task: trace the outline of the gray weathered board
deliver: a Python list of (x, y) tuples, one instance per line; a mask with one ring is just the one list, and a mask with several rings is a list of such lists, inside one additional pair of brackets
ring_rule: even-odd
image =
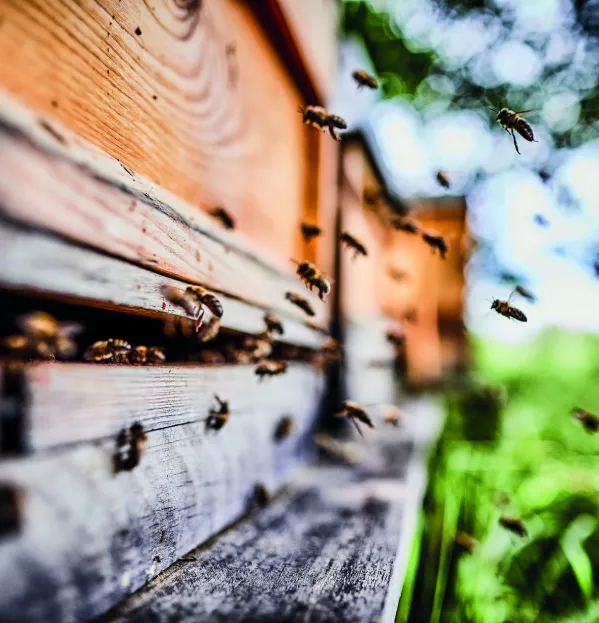
[[(152, 315), (184, 315), (182, 309), (166, 300), (161, 291), (162, 286), (173, 286), (184, 290), (188, 284), (154, 272), (147, 269), (65, 241), (57, 237), (26, 228), (3, 218), (0, 212), (0, 247), (2, 254), (0, 265), (0, 286), (20, 291), (35, 293), (133, 313)], [(225, 312), (222, 321), (222, 328), (248, 333), (261, 333), (265, 327), (263, 318), (265, 310), (225, 295), (219, 295)], [(285, 329), (284, 342), (318, 349), (325, 339), (324, 335), (296, 317), (280, 314)]]
[[(20, 488), (24, 493), (23, 526), (20, 535), (0, 538), (0, 621), (82, 622), (103, 613), (192, 549), (244, 514), (256, 483), (261, 482), (274, 491), (284, 483), (290, 469), (305, 459), (310, 446), (308, 440), (323, 390), (323, 377), (308, 366), (295, 365), (288, 374), (259, 383), (256, 379), (240, 379), (242, 368), (223, 367), (219, 373), (231, 381), (228, 389), (216, 383), (223, 398), (231, 400), (232, 413), (229, 422), (218, 432), (206, 430), (204, 421), (151, 430), (140, 464), (130, 472), (112, 473), (115, 438), (42, 451), (29, 456), (0, 462), (0, 483)], [(177, 375), (197, 375), (198, 383), (195, 387), (199, 411), (205, 409), (209, 388), (199, 388), (208, 371), (200, 369), (105, 368), (89, 365), (99, 375), (172, 375), (172, 380), (151, 390), (159, 405), (156, 411), (139, 395), (140, 406), (128, 400), (129, 413), (123, 413), (120, 422), (115, 405), (111, 406), (105, 383), (98, 386), (100, 428), (105, 432), (112, 427), (115, 437), (121, 425), (146, 406), (151, 414), (146, 420), (149, 426), (183, 419), (177, 412), (192, 408), (186, 400), (193, 398), (193, 390), (179, 401), (176, 395)], [(64, 412), (63, 431), (81, 415), (83, 423), (92, 398), (92, 383), (86, 396), (80, 392), (81, 413), (73, 402)], [(275, 428), (282, 415), (291, 415), (296, 423), (293, 435), (279, 443), (274, 440)], [(172, 404), (157, 395), (171, 382)], [(58, 410), (51, 417), (55, 424), (60, 417)], [(74, 378), (72, 390), (76, 395), (78, 380)], [(256, 388), (264, 395), (259, 401)]]
[(362, 442), (365, 456), (356, 468), (322, 466), (308, 467), (296, 473), (283, 495), (264, 511), (254, 514), (174, 565), (102, 619), (102, 623), (225, 621), (298, 622), (393, 622), (395, 616), (425, 484), (424, 469), (428, 447), (437, 434), (441, 420), (438, 405), (424, 401), (408, 405), (405, 429), (397, 431), (388, 429), (375, 431)]

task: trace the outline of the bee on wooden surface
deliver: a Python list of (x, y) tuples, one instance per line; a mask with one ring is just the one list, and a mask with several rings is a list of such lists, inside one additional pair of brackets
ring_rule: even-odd
[(218, 335), (221, 327), (221, 323), (220, 318), (213, 315), (207, 322), (201, 325), (198, 331), (197, 336), (197, 340), (201, 343), (206, 343), (211, 341), (215, 339)]
[(358, 421), (366, 425), (370, 428), (374, 428), (374, 425), (371, 419), (364, 409), (356, 402), (347, 400), (343, 403), (341, 411), (335, 415), (338, 417), (345, 417), (352, 422), (361, 436), (364, 436), (358, 424)]
[(519, 115), (534, 111), (534, 109), (516, 112), (502, 107), (497, 113), (496, 121), (500, 123), (506, 132), (511, 133), (516, 151), (519, 155), (520, 153), (514, 132), (515, 131), (528, 142), (537, 142), (534, 137), (534, 133), (530, 124)]
[(148, 346), (139, 345), (139, 346), (132, 347), (129, 353), (129, 359), (132, 364), (140, 364), (142, 365), (147, 363)]
[(318, 291), (320, 300), (324, 301), (331, 291), (331, 285), (328, 279), (326, 279), (315, 265), (307, 261), (297, 262), (293, 259), (292, 261), (297, 264), (297, 274), (302, 280), (306, 286), (311, 292), (315, 287)]
[(536, 302), (536, 297), (531, 292), (520, 285), (519, 285), (515, 288), (514, 292), (518, 294), (529, 301), (533, 303)]
[(514, 319), (521, 322), (527, 322), (527, 318), (525, 314), (519, 309), (515, 307), (510, 304), (511, 294), (507, 301), (502, 301), (498, 299), (493, 299), (491, 305), (491, 309), (496, 311), (499, 314), (505, 317), (510, 319)]
[(265, 321), (267, 333), (271, 336), (284, 334), (284, 328), (282, 323), (278, 317), (271, 313), (266, 312), (264, 316), (264, 321)]
[(393, 405), (385, 405), (383, 412), (383, 421), (387, 424), (397, 427), (399, 427), (402, 419), (402, 415), (400, 410), (397, 406)]
[(200, 350), (194, 357), (199, 361), (206, 364), (215, 365), (220, 365), (225, 364), (227, 360), (224, 355), (220, 352), (211, 350)]
[(340, 242), (348, 247), (354, 251), (354, 259), (360, 255), (367, 256), (367, 251), (364, 245), (358, 240), (353, 236), (346, 232), (342, 232), (340, 236)]
[(149, 347), (147, 350), (147, 363), (152, 364), (159, 364), (166, 363), (166, 357), (164, 353), (164, 347)]
[(359, 462), (359, 454), (350, 446), (340, 441), (325, 433), (318, 433), (313, 436), (313, 440), (316, 446), (328, 456), (332, 460), (349, 465), (354, 465)]
[(314, 238), (320, 236), (322, 233), (322, 229), (316, 225), (305, 223), (301, 223), (301, 231), (304, 238), (306, 242), (310, 242)]
[(277, 443), (285, 439), (290, 435), (293, 430), (294, 425), (293, 420), (290, 416), (284, 416), (278, 422), (274, 432), (274, 438)]
[(215, 399), (217, 402), (217, 408), (210, 410), (206, 423), (207, 428), (218, 431), (227, 423), (230, 415), (229, 402), (221, 400), (216, 394)]
[(519, 536), (524, 537), (528, 535), (528, 531), (526, 527), (523, 522), (519, 519), (515, 517), (507, 516), (502, 516), (499, 520), (500, 525), (506, 529)]
[(186, 292), (190, 296), (194, 296), (199, 307), (199, 311), (195, 317), (196, 321), (195, 329), (197, 333), (202, 324), (204, 313), (204, 306), (211, 311), (213, 315), (219, 319), (222, 317), (224, 311), (221, 303), (217, 296), (211, 292), (200, 286), (188, 286)]
[(315, 312), (311, 305), (309, 301), (303, 297), (297, 294), (290, 292), (286, 292), (285, 298), (293, 304), (301, 309), (309, 316), (315, 316)]
[(442, 171), (438, 171), (436, 175), (436, 179), (437, 181), (443, 188), (448, 189), (450, 188), (450, 182), (449, 178), (446, 173)]
[(390, 278), (397, 282), (402, 282), (408, 280), (410, 277), (409, 273), (394, 267), (389, 267), (387, 272)]
[(253, 495), (253, 502), (260, 508), (265, 508), (269, 504), (271, 497), (270, 493), (264, 484), (259, 483), (255, 485)]
[(423, 232), (422, 237), (425, 243), (431, 247), (433, 254), (438, 251), (441, 258), (445, 260), (448, 250), (448, 246), (447, 242), (444, 237), (438, 234), (430, 232)]
[(335, 130), (339, 129), (343, 130), (347, 129), (347, 123), (342, 117), (330, 113), (324, 108), (320, 106), (309, 105), (304, 108), (299, 106), (298, 110), (302, 115), (303, 123), (317, 128), (321, 130), (328, 129), (331, 136), (334, 140), (339, 141), (340, 137), (336, 134)]
[(599, 428), (599, 418), (593, 414), (581, 408), (577, 407), (577, 408), (572, 409), (571, 414), (581, 423), (585, 430), (589, 433), (595, 433)]
[(226, 230), (233, 230), (235, 227), (235, 223), (233, 218), (225, 208), (221, 207), (216, 207), (208, 213), (219, 220)]
[(113, 363), (128, 364), (129, 360), (128, 356), (132, 346), (124, 340), (118, 339), (107, 339), (109, 340), (97, 341), (87, 348), (83, 356), (86, 361), (98, 363)]
[(128, 431), (125, 429), (121, 430), (117, 437), (116, 450), (113, 459), (113, 465), (115, 473), (122, 471), (130, 471), (139, 464), (143, 450), (147, 437), (144, 428), (141, 424), (136, 422), (130, 427)]
[(248, 352), (252, 360), (257, 361), (268, 358), (272, 353), (273, 347), (267, 333), (260, 336), (246, 336), (243, 341), (243, 350)]
[(376, 78), (364, 70), (356, 70), (352, 73), (352, 77), (357, 84), (359, 89), (366, 87), (372, 89), (378, 89), (378, 82)]
[(420, 226), (416, 221), (402, 217), (396, 217), (391, 220), (391, 225), (394, 229), (405, 232), (405, 233), (416, 234), (420, 232)]
[(471, 554), (478, 547), (479, 543), (477, 539), (466, 533), (462, 532), (458, 532), (455, 537), (455, 543), (465, 550), (467, 552)]
[(188, 315), (195, 319), (200, 314), (200, 304), (195, 295), (187, 290), (182, 290), (173, 286), (164, 285), (161, 289), (163, 296), (171, 303), (182, 308)]
[(287, 363), (271, 360), (263, 360), (256, 365), (254, 372), (259, 378), (261, 382), (264, 377), (281, 375), (287, 371)]

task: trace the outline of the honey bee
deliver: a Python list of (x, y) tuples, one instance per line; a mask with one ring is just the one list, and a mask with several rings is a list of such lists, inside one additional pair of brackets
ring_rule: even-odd
[(447, 242), (444, 237), (438, 234), (429, 232), (423, 232), (422, 235), (424, 242), (430, 246), (433, 252), (438, 251), (441, 258), (445, 260), (448, 250), (448, 246)]
[(274, 334), (283, 335), (284, 333), (284, 328), (281, 321), (278, 317), (271, 313), (265, 313), (264, 320), (266, 325), (267, 333), (271, 336), (276, 335)]
[(320, 236), (322, 233), (322, 229), (316, 225), (305, 223), (301, 223), (301, 231), (304, 238), (306, 242), (310, 242), (314, 238)]
[(293, 259), (292, 261), (297, 264), (297, 273), (307, 287), (311, 292), (314, 287), (318, 290), (320, 300), (324, 301), (331, 291), (331, 285), (328, 279), (326, 279), (315, 265), (307, 261), (297, 262)]
[(475, 538), (468, 534), (463, 532), (458, 532), (455, 537), (455, 543), (469, 553), (473, 553), (474, 549), (478, 548), (479, 542)]
[(164, 348), (160, 347), (149, 347), (147, 350), (147, 362), (150, 364), (160, 364), (166, 362), (166, 357), (164, 353)]
[(515, 112), (506, 108), (501, 108), (497, 113), (496, 121), (500, 123), (505, 131), (511, 133), (516, 151), (519, 155), (520, 153), (514, 132), (515, 131), (528, 142), (537, 142), (534, 137), (534, 133), (530, 124), (519, 115), (534, 111), (531, 109), (523, 111)]
[(507, 318), (517, 320), (521, 322), (527, 322), (527, 318), (525, 314), (519, 309), (515, 307), (510, 304), (510, 300), (512, 295), (511, 294), (507, 301), (502, 301), (498, 299), (493, 299), (491, 305), (491, 309), (496, 311), (499, 314)]
[(507, 516), (502, 516), (499, 520), (500, 525), (504, 527), (504, 528), (521, 537), (524, 537), (528, 535), (528, 531), (526, 527), (523, 522), (519, 519), (515, 517)]
[(215, 394), (215, 400), (217, 401), (218, 405), (216, 409), (211, 409), (208, 417), (206, 423), (207, 428), (218, 431), (227, 423), (230, 415), (229, 402), (227, 401), (223, 401)]
[(217, 318), (221, 318), (223, 315), (223, 308), (219, 299), (212, 293), (200, 286), (189, 286), (186, 291), (191, 293), (196, 296), (197, 299), (200, 304), (208, 308)]
[(328, 129), (331, 136), (334, 140), (339, 141), (340, 137), (336, 134), (335, 130), (339, 129), (343, 130), (347, 129), (347, 122), (340, 116), (329, 113), (325, 108), (319, 106), (309, 105), (304, 108), (299, 106), (298, 110), (302, 115), (304, 124), (307, 124), (322, 130)]
[(304, 311), (307, 315), (312, 317), (315, 316), (315, 312), (311, 305), (309, 301), (303, 297), (297, 294), (290, 292), (286, 292), (285, 297), (290, 302)]
[(420, 233), (420, 226), (416, 221), (402, 217), (396, 217), (392, 219), (391, 224), (394, 229), (402, 231), (406, 233), (415, 234)]
[(139, 464), (144, 446), (147, 440), (147, 436), (143, 427), (140, 423), (136, 422), (130, 427), (128, 432), (126, 429), (121, 430), (117, 436), (116, 449), (113, 459), (113, 465), (115, 473), (122, 471), (130, 471)]
[(221, 323), (220, 318), (213, 315), (207, 322), (201, 325), (199, 329), (197, 334), (197, 338), (200, 343), (206, 343), (215, 339), (218, 335), (221, 327)]
[(397, 406), (393, 405), (386, 405), (384, 408), (383, 418), (384, 422), (393, 426), (398, 427), (402, 419), (401, 412)]
[(254, 503), (260, 508), (264, 508), (270, 503), (271, 496), (267, 488), (263, 484), (259, 483), (254, 486), (253, 499)]
[(195, 295), (187, 290), (182, 290), (173, 286), (164, 285), (161, 289), (163, 295), (169, 302), (182, 308), (187, 314), (193, 318), (197, 318), (200, 312), (200, 305)]
[(274, 432), (274, 437), (275, 441), (279, 442), (287, 438), (291, 433), (293, 429), (293, 419), (289, 416), (284, 416), (278, 422)]
[(268, 334), (264, 334), (261, 336), (256, 337), (252, 336), (245, 336), (243, 343), (243, 349), (248, 352), (252, 360), (257, 361), (268, 358), (272, 353), (273, 348), (270, 340)]
[(83, 356), (86, 361), (98, 363), (111, 363), (128, 364), (129, 360), (128, 355), (131, 350), (131, 345), (124, 340), (118, 339), (107, 339), (109, 340), (97, 341), (87, 348)]
[(439, 171), (436, 175), (436, 179), (437, 181), (443, 188), (448, 189), (450, 188), (450, 182), (449, 178), (445, 172)]
[(225, 208), (221, 207), (216, 207), (209, 212), (210, 215), (218, 219), (226, 230), (233, 230), (235, 227), (235, 223), (233, 218)]
[(353, 236), (346, 232), (342, 232), (340, 236), (340, 242), (344, 244), (349, 248), (354, 249), (354, 259), (360, 255), (367, 256), (367, 251), (364, 245)]
[(287, 363), (271, 360), (263, 360), (257, 364), (254, 371), (261, 381), (267, 376), (276, 376), (285, 373), (287, 369)]
[(352, 73), (352, 77), (357, 84), (359, 89), (366, 87), (372, 89), (378, 89), (378, 82), (374, 76), (363, 70), (356, 70)]
[(517, 285), (514, 291), (516, 293), (533, 303), (536, 302), (536, 298), (531, 292), (520, 285)]
[(344, 401), (341, 411), (336, 414), (337, 417), (346, 417), (352, 422), (361, 436), (364, 436), (358, 424), (358, 420), (370, 428), (374, 428), (374, 425), (371, 419), (366, 412), (360, 405), (353, 401)]
[(585, 430), (589, 433), (593, 433), (599, 431), (599, 418), (588, 411), (578, 407), (573, 409), (572, 409), (571, 413), (583, 426)]

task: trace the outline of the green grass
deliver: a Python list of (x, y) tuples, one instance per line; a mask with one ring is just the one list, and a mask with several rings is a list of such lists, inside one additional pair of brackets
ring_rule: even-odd
[[(536, 621), (599, 621), (599, 597), (595, 581), (599, 568), (599, 435), (589, 435), (569, 414), (571, 408), (578, 405), (599, 413), (599, 339), (552, 330), (531, 344), (516, 346), (474, 342), (476, 381), (470, 389), (447, 394), (447, 419), (444, 431), (431, 460), (429, 485), (423, 511), (423, 528), (410, 590), (403, 592), (399, 611), (408, 623), (427, 622), (526, 623)], [(526, 538), (517, 537), (499, 525), (498, 520), (503, 514), (520, 517), (530, 533)], [(457, 531), (468, 532), (481, 543), (471, 555), (454, 544)]]

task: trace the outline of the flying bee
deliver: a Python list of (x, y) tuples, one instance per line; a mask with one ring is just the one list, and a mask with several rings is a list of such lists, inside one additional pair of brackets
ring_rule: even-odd
[(186, 292), (195, 297), (199, 306), (199, 311), (196, 317), (196, 332), (198, 331), (202, 323), (204, 314), (203, 306), (209, 309), (219, 320), (223, 314), (223, 308), (219, 299), (212, 293), (200, 286), (188, 286)]
[(320, 236), (322, 233), (322, 229), (316, 225), (305, 223), (301, 223), (301, 231), (304, 238), (306, 242), (310, 242), (314, 238)]
[(438, 251), (441, 258), (445, 260), (448, 250), (448, 246), (447, 242), (444, 237), (438, 234), (429, 232), (423, 232), (422, 237), (425, 243), (431, 247), (433, 254)]
[(312, 317), (315, 316), (315, 312), (311, 305), (309, 301), (303, 297), (297, 294), (290, 292), (286, 292), (285, 297), (290, 302), (304, 311), (307, 315)]
[(499, 314), (507, 318), (514, 319), (521, 322), (527, 322), (527, 318), (525, 314), (519, 309), (515, 307), (510, 304), (512, 293), (507, 301), (502, 301), (498, 299), (493, 299), (491, 305), (491, 309), (496, 311)]
[(285, 439), (290, 435), (293, 430), (293, 419), (289, 416), (284, 416), (278, 422), (274, 432), (274, 437), (275, 441), (279, 442)]
[(267, 376), (276, 376), (285, 373), (287, 369), (287, 363), (271, 360), (263, 360), (257, 364), (254, 371), (261, 381)]
[(442, 171), (438, 171), (436, 175), (436, 179), (437, 181), (443, 188), (448, 189), (450, 188), (450, 180), (446, 173)]
[(528, 535), (528, 531), (526, 527), (523, 522), (519, 519), (515, 517), (507, 516), (502, 516), (499, 520), (500, 525), (504, 527), (504, 528), (521, 537), (524, 537)]
[(374, 76), (363, 70), (356, 70), (352, 73), (352, 77), (357, 84), (359, 89), (366, 87), (372, 89), (378, 89), (378, 82)]
[(402, 415), (400, 409), (394, 405), (387, 405), (384, 407), (383, 418), (384, 422), (393, 426), (398, 427), (402, 419)]
[(197, 334), (197, 338), (200, 343), (206, 343), (213, 340), (217, 337), (221, 327), (221, 323), (220, 318), (213, 315), (207, 322), (201, 325), (199, 329)]
[(514, 132), (515, 131), (528, 142), (537, 142), (534, 137), (534, 133), (530, 124), (519, 115), (534, 111), (534, 109), (516, 112), (502, 107), (497, 113), (496, 121), (500, 123), (506, 132), (511, 133), (516, 151), (519, 155), (520, 153)]
[(531, 292), (520, 285), (517, 285), (514, 291), (514, 292), (518, 294), (529, 301), (533, 303), (536, 302), (536, 298)]
[(585, 430), (589, 433), (593, 433), (599, 431), (599, 418), (593, 414), (581, 408), (576, 408), (572, 409), (571, 413), (583, 426)]
[(214, 399), (217, 401), (218, 405), (216, 409), (211, 409), (207, 418), (206, 423), (207, 428), (218, 431), (227, 423), (230, 415), (229, 402), (221, 400), (216, 394)]
[(253, 495), (253, 500), (254, 504), (260, 508), (264, 508), (270, 503), (271, 496), (267, 488), (263, 484), (259, 483), (255, 485)]
[(226, 230), (233, 230), (235, 227), (235, 223), (233, 218), (225, 208), (221, 207), (215, 207), (208, 213), (219, 220)]
[(394, 229), (405, 232), (405, 233), (416, 234), (420, 232), (420, 228), (418, 223), (416, 221), (402, 217), (397, 217), (391, 220), (391, 224)]
[(346, 232), (342, 232), (340, 236), (340, 242), (348, 247), (354, 251), (354, 259), (358, 257), (359, 255), (366, 256), (368, 255), (367, 251), (364, 245), (358, 240), (353, 236)]
[(471, 554), (476, 548), (479, 544), (478, 540), (466, 533), (462, 532), (458, 532), (455, 537), (455, 543), (465, 550), (467, 552)]
[(309, 105), (305, 107), (298, 107), (298, 111), (302, 114), (304, 124), (308, 124), (321, 130), (328, 129), (331, 136), (334, 140), (339, 141), (340, 137), (336, 134), (335, 130), (339, 129), (343, 130), (347, 129), (347, 123), (342, 117), (330, 113), (324, 108), (320, 106)]
[(140, 423), (136, 422), (128, 430), (122, 429), (117, 436), (116, 445), (116, 450), (113, 456), (113, 465), (115, 473), (122, 471), (130, 471), (138, 465), (143, 451), (144, 446), (147, 440), (147, 436), (143, 427)]
[(267, 333), (271, 336), (276, 335), (274, 334), (283, 335), (284, 333), (284, 328), (279, 318), (273, 314), (267, 312), (264, 316), (264, 320), (266, 325)]
[(250, 358), (254, 361), (259, 361), (268, 358), (272, 353), (273, 348), (271, 342), (267, 333), (257, 337), (251, 336), (245, 336), (243, 343), (243, 349), (250, 354)]
[(358, 420), (370, 428), (374, 428), (374, 425), (371, 419), (363, 408), (358, 403), (348, 400), (343, 403), (341, 411), (336, 414), (337, 417), (346, 417), (352, 422), (361, 436), (364, 436), (358, 424)]
[(82, 357), (87, 361), (98, 363), (114, 363), (129, 364), (128, 356), (132, 346), (124, 340), (118, 339), (107, 339), (109, 340), (98, 341), (89, 346)]
[(311, 292), (314, 287), (318, 290), (320, 300), (324, 301), (331, 291), (331, 285), (328, 279), (324, 277), (318, 268), (313, 264), (307, 261), (298, 262), (292, 260), (297, 266), (297, 274), (302, 280), (306, 286)]

